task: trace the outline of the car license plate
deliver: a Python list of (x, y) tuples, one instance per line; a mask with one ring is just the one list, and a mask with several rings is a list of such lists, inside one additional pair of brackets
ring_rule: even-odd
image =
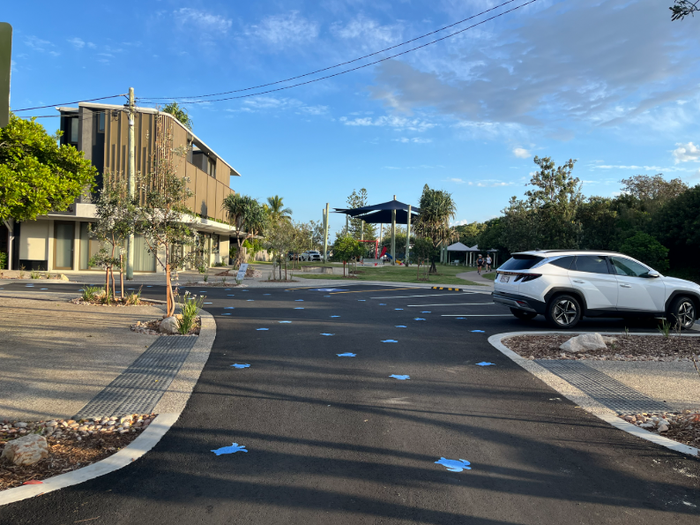
[(504, 273), (501, 277), (500, 282), (504, 283), (508, 283), (510, 278), (510, 276), (508, 275), (504, 275)]

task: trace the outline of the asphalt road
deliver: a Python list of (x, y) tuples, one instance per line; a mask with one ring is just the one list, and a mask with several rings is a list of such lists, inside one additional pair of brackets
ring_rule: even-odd
[[(217, 318), (217, 337), (209, 360), (181, 418), (152, 451), (132, 465), (107, 476), (37, 498), (0, 507), (0, 524), (179, 524), (357, 524), (361, 523), (496, 524), (698, 524), (700, 513), (700, 462), (622, 433), (576, 407), (492, 348), (486, 338), (507, 331), (547, 328), (543, 321), (520, 322), (490, 300), (490, 295), (370, 286), (351, 286), (334, 291), (266, 289), (209, 289), (206, 308)], [(621, 330), (623, 321), (585, 321), (580, 329)], [(469, 461), (471, 469), (453, 473), (437, 462), (442, 458)], [(248, 451), (218, 456), (211, 452), (236, 442)], [(238, 370), (231, 364), (250, 364)], [(390, 375), (410, 376), (401, 381)], [(485, 360), (494, 366), (476, 366)], [(356, 357), (337, 357), (348, 352)]]

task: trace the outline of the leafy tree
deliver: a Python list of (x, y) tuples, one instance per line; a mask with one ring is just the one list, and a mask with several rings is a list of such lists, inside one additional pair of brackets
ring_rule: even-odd
[(674, 5), (669, 8), (672, 12), (672, 21), (680, 20), (684, 19), (688, 15), (694, 16), (694, 12), (700, 12), (700, 0), (693, 1), (691, 0), (675, 0)]
[(279, 274), (280, 281), (282, 278), (282, 264), (284, 261), (285, 273), (285, 281), (287, 278), (287, 259), (286, 255), (289, 250), (293, 248), (297, 239), (297, 233), (294, 225), (292, 221), (280, 220), (270, 224), (266, 231), (263, 244), (273, 255), (278, 262)]
[(0, 218), (11, 232), (10, 220), (23, 221), (30, 221), (51, 211), (65, 211), (81, 194), (88, 193), (94, 186), (94, 181), (97, 171), (89, 160), (84, 159), (84, 154), (70, 145), (58, 146), (56, 138), (49, 135), (42, 126), (33, 119), (27, 120), (11, 115), (9, 124), (4, 128), (0, 128)]
[(562, 166), (556, 166), (550, 157), (540, 158), (536, 156), (534, 161), (540, 169), (532, 177), (528, 185), (535, 187), (525, 193), (526, 199), (520, 200), (513, 197), (504, 213), (506, 220), (505, 241), (510, 252), (528, 249), (550, 249), (554, 248), (573, 249), (578, 247), (581, 227), (576, 218), (577, 210), (583, 199), (580, 189), (580, 180), (572, 175), (573, 168), (576, 161), (571, 159)]
[(679, 178), (668, 181), (664, 179), (663, 174), (658, 174), (654, 176), (640, 175), (621, 180), (622, 192), (635, 198), (640, 202), (644, 211), (652, 213), (669, 201), (677, 197), (688, 189), (688, 185)]
[(179, 106), (177, 102), (173, 102), (166, 105), (162, 110), (162, 112), (171, 114), (188, 129), (192, 131), (193, 122), (186, 109)]
[(477, 243), (483, 250), (494, 249), (499, 250), (499, 253), (503, 255), (505, 260), (509, 257), (511, 252), (508, 249), (503, 240), (505, 236), (506, 227), (504, 218), (498, 217), (485, 222), (485, 229), (479, 236), (477, 239)]
[(171, 150), (165, 146), (169, 141), (165, 134), (156, 148), (153, 163), (153, 171), (139, 177), (138, 186), (143, 199), (140, 205), (135, 207), (135, 232), (143, 235), (149, 251), (166, 274), (166, 292), (167, 316), (173, 316), (175, 307), (174, 295), (171, 284), (171, 268), (180, 268), (196, 259), (196, 250), (185, 250), (189, 246), (195, 246), (197, 232), (185, 222), (186, 218), (195, 214), (186, 206), (186, 200), (193, 194), (187, 187), (188, 179), (179, 177), (176, 173), (173, 155), (181, 156), (184, 152)]
[(667, 203), (656, 216), (654, 232), (657, 238), (670, 249), (670, 259), (674, 268), (697, 268), (700, 257), (700, 185), (697, 185)]
[[(362, 224), (362, 220), (358, 218), (350, 218), (349, 234), (356, 239), (361, 239), (363, 230), (364, 234), (364, 239), (368, 240), (377, 238), (376, 229), (376, 225), (364, 223), (364, 230)], [(365, 188), (361, 188), (358, 193), (355, 189), (346, 200), (349, 209), (363, 207), (368, 205), (368, 193)]]
[(258, 235), (262, 235), (265, 229), (267, 222), (267, 215), (263, 207), (259, 202), (251, 197), (232, 193), (224, 199), (222, 207), (228, 213), (229, 219), (229, 224), (233, 225), (237, 231), (237, 237), (238, 251), (236, 265), (239, 266), (244, 262), (241, 247), (241, 243), (245, 240), (251, 239)]
[[(450, 220), (456, 215), (456, 206), (452, 198), (451, 194), (443, 190), (436, 190), (432, 189), (426, 184), (423, 189), (419, 206), (421, 213), (415, 224), (415, 229), (417, 236), (426, 239), (430, 239), (436, 251), (442, 246), (447, 244), (455, 238), (457, 234), (449, 225)], [(435, 264), (435, 257), (432, 257), (430, 273), (438, 273)]]
[(473, 222), (468, 224), (456, 226), (455, 230), (459, 236), (459, 241), (467, 246), (472, 246), (478, 243), (478, 237), (486, 228), (485, 223)]
[(280, 220), (291, 220), (292, 210), (289, 208), (284, 208), (283, 198), (276, 195), (275, 196), (266, 198), (268, 203), (267, 208), (271, 221), (276, 222)]
[(112, 281), (112, 297), (116, 297), (115, 283), (113, 271), (115, 265), (120, 271), (121, 297), (124, 298), (123, 268), (124, 242), (129, 235), (134, 232), (135, 214), (136, 213), (134, 203), (129, 199), (125, 181), (114, 178), (106, 181), (95, 203), (96, 207), (96, 221), (90, 225), (90, 235), (102, 243), (99, 252), (90, 259), (90, 266), (101, 266), (106, 272), (106, 282), (105, 291), (109, 290), (110, 274)]
[(346, 236), (336, 240), (333, 246), (333, 250), (334, 258), (343, 262), (344, 277), (346, 274), (346, 263), (362, 255), (364, 249), (358, 241), (350, 236)]
[(641, 261), (661, 272), (665, 272), (669, 269), (668, 258), (668, 254), (669, 250), (665, 247), (656, 239), (652, 236), (643, 232), (637, 232), (623, 243), (620, 247), (621, 252)]
[(617, 210), (613, 206), (613, 200), (609, 198), (599, 197), (591, 197), (582, 203), (577, 210), (576, 220), (581, 224), (580, 249), (612, 250), (617, 248), (616, 241), (618, 214)]

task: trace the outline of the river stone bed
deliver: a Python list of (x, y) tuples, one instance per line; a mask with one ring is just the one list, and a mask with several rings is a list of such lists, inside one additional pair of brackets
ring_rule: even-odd
[(668, 412), (658, 413), (622, 414), (619, 417), (644, 429), (693, 447), (700, 448), (700, 412), (688, 410), (679, 413)]
[(631, 335), (614, 335), (614, 341), (607, 343), (606, 349), (576, 353), (566, 352), (560, 349), (560, 345), (578, 334), (573, 333), (569, 335), (522, 335), (505, 338), (501, 342), (522, 357), (530, 360), (543, 359), (582, 360), (580, 359), (599, 360), (632, 361), (691, 361), (694, 355), (700, 362), (700, 337), (671, 335), (667, 337), (652, 335), (647, 336)]
[(39, 433), (47, 439), (49, 450), (49, 457), (33, 465), (25, 466), (14, 465), (6, 460), (0, 460), (0, 490), (20, 486), (29, 481), (42, 480), (84, 467), (108, 457), (129, 444), (152, 422), (157, 414), (132, 414), (121, 417), (99, 417), (76, 420), (55, 420), (34, 422), (18, 421), (3, 421), (0, 425), (0, 453), (8, 441), (32, 433)]

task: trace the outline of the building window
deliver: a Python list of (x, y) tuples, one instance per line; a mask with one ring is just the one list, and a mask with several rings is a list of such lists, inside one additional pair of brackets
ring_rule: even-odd
[(79, 123), (79, 118), (75, 117), (70, 119), (71, 122), (70, 127), (71, 128), (70, 133), (70, 142), (73, 143), (77, 144), (78, 142), (78, 135), (79, 127), (78, 129)]
[(98, 113), (98, 126), (97, 132), (100, 133), (104, 133), (105, 131), (105, 113), (102, 111)]

